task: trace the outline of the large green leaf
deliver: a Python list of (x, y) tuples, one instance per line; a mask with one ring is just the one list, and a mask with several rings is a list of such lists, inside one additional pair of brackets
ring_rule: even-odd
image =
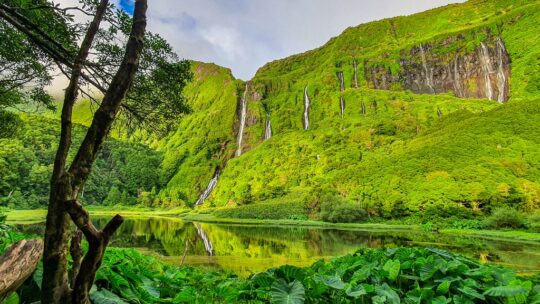
[(376, 263), (370, 263), (363, 266), (358, 270), (354, 272), (352, 276), (351, 281), (356, 283), (361, 282), (365, 280), (371, 275), (373, 269), (376, 265)]
[(490, 288), (484, 292), (484, 295), (495, 297), (511, 297), (522, 294), (526, 294), (530, 291), (528, 289), (521, 286), (496, 286), (498, 287), (494, 287)]
[(255, 286), (263, 288), (269, 288), (275, 280), (275, 279), (265, 272), (261, 272), (263, 273), (258, 273), (254, 275), (251, 279), (252, 282)]
[(397, 304), (401, 303), (399, 295), (388, 285), (385, 282), (383, 285), (375, 287), (375, 291), (379, 296), (387, 298), (385, 303), (392, 304)]
[(447, 304), (451, 302), (451, 299), (446, 298), (442, 296), (438, 297), (437, 297), (431, 300), (431, 304)]
[(401, 265), (399, 260), (389, 260), (384, 264), (383, 268), (388, 274), (388, 276), (387, 276), (389, 280), (394, 281), (396, 280), (399, 274)]
[(317, 275), (313, 278), (317, 281), (321, 282), (327, 286), (336, 289), (341, 290), (345, 288), (345, 283), (338, 277), (334, 275), (335, 276), (327, 276)]
[(304, 303), (305, 299), (305, 289), (301, 282), (296, 280), (288, 284), (284, 279), (278, 279), (272, 284), (270, 293), (272, 301), (272, 303), (279, 304), (300, 304)]
[(276, 272), (277, 275), (278, 273), (278, 277), (280, 277), (284, 278), (288, 281), (298, 280), (302, 280), (304, 277), (304, 270), (301, 268), (295, 266), (289, 265), (286, 265), (279, 267)]
[(449, 281), (444, 281), (437, 286), (437, 290), (436, 290), (438, 294), (444, 294), (448, 293), (448, 292), (450, 288), (451, 282)]
[(127, 303), (115, 294), (105, 289), (102, 289), (98, 291), (98, 290), (91, 292), (89, 296), (91, 300), (94, 304), (127, 304)]
[(472, 288), (465, 286), (457, 289), (460, 291), (464, 294), (473, 298), (479, 299), (481, 300), (485, 300), (485, 296), (480, 293), (476, 290)]
[(437, 270), (434, 266), (433, 264), (428, 262), (428, 263), (425, 264), (421, 266), (420, 271), (420, 277), (422, 281), (427, 281), (425, 280), (431, 279)]
[(362, 296), (367, 294), (367, 292), (363, 285), (359, 285), (357, 286), (348, 286), (350, 287), (346, 289), (346, 294), (351, 297), (354, 298), (358, 298)]

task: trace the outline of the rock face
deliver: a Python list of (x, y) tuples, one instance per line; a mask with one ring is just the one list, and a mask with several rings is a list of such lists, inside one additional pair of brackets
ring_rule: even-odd
[(398, 84), (404, 89), (410, 90), (415, 93), (430, 94), (453, 92), (457, 97), (466, 98), (488, 98), (502, 103), (509, 99), (509, 83), (511, 67), (511, 62), (503, 40), (499, 37), (489, 36), (473, 48), (458, 47), (464, 38), (463, 36), (452, 37), (438, 43), (427, 43), (414, 46), (408, 50), (401, 50), (399, 65), (400, 69), (399, 73), (393, 73), (386, 65), (366, 60), (365, 67), (365, 75), (367, 83), (373, 88), (388, 90), (392, 88), (394, 84)]

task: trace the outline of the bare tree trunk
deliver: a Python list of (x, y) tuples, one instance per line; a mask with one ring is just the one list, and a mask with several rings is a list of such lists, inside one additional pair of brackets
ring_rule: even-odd
[(72, 115), (73, 107), (78, 95), (79, 87), (79, 81), (84, 61), (88, 56), (91, 46), (107, 8), (109, 0), (101, 0), (94, 17), (88, 29), (73, 65), (69, 84), (66, 90), (64, 100), (61, 117), (61, 135), (55, 159), (52, 178), (45, 233), (44, 270), (42, 285), (42, 303), (65, 303), (69, 295), (67, 254), (67, 248), (70, 236), (69, 218), (63, 207), (64, 201), (75, 199), (78, 193), (74, 191), (69, 177), (66, 173), (66, 162), (72, 139)]
[[(94, 228), (86, 211), (76, 203), (77, 196), (83, 187), (90, 174), (93, 164), (99, 153), (119, 110), (121, 103), (130, 87), (138, 67), (140, 55), (142, 51), (146, 24), (147, 0), (136, 0), (132, 30), (123, 60), (106, 93), (101, 104), (96, 113), (84, 139), (69, 169), (65, 171), (65, 163), (71, 140), (71, 114), (76, 95), (68, 92), (73, 89), (77, 90), (80, 73), (76, 72), (78, 65), (76, 63), (70, 84), (66, 92), (62, 117), (62, 134), (55, 164), (55, 169), (51, 183), (51, 197), (47, 219), (46, 234), (46, 245), (42, 303), (89, 303), (88, 294), (102, 260), (105, 249), (113, 233), (123, 221), (120, 216), (114, 217), (103, 231), (99, 231)], [(89, 251), (82, 261), (80, 270), (76, 273), (71, 300), (69, 298), (69, 289), (67, 283), (67, 246), (69, 238), (69, 223), (66, 211), (84, 234), (90, 246)], [(100, 22), (96, 22), (96, 27), (90, 26), (78, 57), (85, 59)], [(102, 0), (98, 12), (104, 2), (106, 7), (107, 0)], [(103, 18), (97, 13), (94, 20)]]
[(72, 267), (71, 274), (72, 272), (71, 281), (71, 287), (75, 286), (75, 280), (79, 272), (81, 266), (81, 262), (84, 254), (82, 248), (81, 244), (83, 235), (81, 230), (76, 230), (74, 234), (72, 235), (70, 249), (70, 254), (72, 258)]
[[(76, 201), (91, 172), (92, 166), (100, 151), (120, 108), (123, 100), (131, 86), (139, 65), (146, 28), (146, 20), (147, 0), (136, 0), (131, 31), (123, 59), (107, 90), (83, 73), (83, 67), (108, 6), (110, 0), (100, 0), (96, 12), (83, 40), (76, 56), (72, 62), (72, 54), (31, 21), (8, 6), (0, 2), (0, 16), (20, 31), (56, 61), (64, 64), (71, 69), (70, 81), (65, 93), (61, 118), (61, 135), (54, 163), (45, 232), (44, 269), (42, 284), (42, 303), (88, 303), (88, 293), (102, 260), (105, 249), (113, 233), (123, 221), (119, 215), (113, 218), (102, 232), (95, 229), (86, 211)], [(103, 99), (69, 169), (66, 168), (67, 157), (71, 146), (72, 134), (72, 110), (78, 95), (80, 77), (86, 80), (104, 93)], [(68, 282), (68, 245), (70, 237), (69, 215), (83, 233), (90, 245), (90, 249), (78, 267), (77, 262), (72, 272), (74, 277), (71, 288), (76, 291), (71, 293)], [(74, 238), (72, 254), (76, 260), (80, 260), (80, 239)]]
[(0, 258), (0, 303), (11, 293), (15, 291), (32, 275), (36, 268), (43, 252), (43, 241), (38, 239), (32, 240), (23, 240), (11, 246)]

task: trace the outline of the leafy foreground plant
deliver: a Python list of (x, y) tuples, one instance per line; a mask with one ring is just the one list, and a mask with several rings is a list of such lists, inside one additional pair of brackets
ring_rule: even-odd
[(268, 303), (475, 303), (540, 303), (540, 286), (533, 286), (533, 282), (517, 278), (514, 272), (506, 269), (488, 266), (437, 249), (397, 248), (393, 249), (362, 249), (353, 254), (338, 258), (328, 262), (321, 260), (309, 267), (301, 268), (287, 265), (256, 274), (247, 279), (239, 278), (231, 274), (190, 267), (178, 268), (158, 262), (153, 258), (144, 256), (134, 250), (109, 250), (105, 258), (103, 267), (99, 270), (95, 286), (90, 296), (94, 303)]

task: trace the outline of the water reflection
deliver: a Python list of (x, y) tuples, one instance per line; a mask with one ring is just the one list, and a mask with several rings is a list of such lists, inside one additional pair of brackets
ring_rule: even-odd
[[(500, 264), (521, 271), (540, 271), (540, 244), (534, 244), (488, 240), (471, 237), (404, 231), (372, 231), (266, 226), (228, 225), (185, 222), (174, 218), (127, 218), (113, 239), (111, 246), (126, 248), (137, 248), (171, 263), (179, 264), (186, 253), (185, 264), (192, 264), (219, 267), (234, 271), (240, 274), (246, 274), (285, 264), (289, 264), (301, 266), (308, 265), (321, 258), (329, 258), (354, 252), (357, 248), (376, 247), (417, 246), (423, 247), (433, 246), (474, 258), (483, 262)], [(21, 230), (42, 234), (43, 224), (17, 226)], [(107, 218), (97, 218), (96, 223), (100, 228), (106, 224)]]

